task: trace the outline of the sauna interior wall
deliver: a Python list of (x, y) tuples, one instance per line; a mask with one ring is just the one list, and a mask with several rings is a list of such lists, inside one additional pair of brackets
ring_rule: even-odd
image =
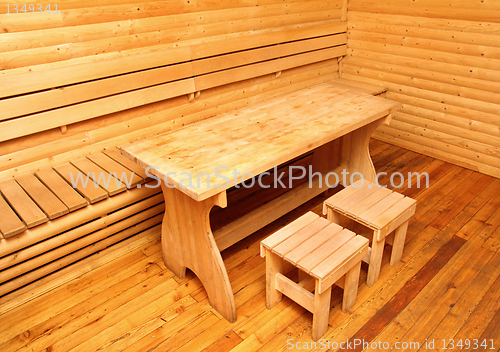
[[(6, 14), (8, 4), (18, 3), (21, 8), (25, 1), (12, 0), (8, 2), (0, 1), (0, 75), (10, 70), (26, 72), (42, 64), (49, 68), (67, 64), (76, 59), (86, 58), (90, 61), (110, 55), (158, 47), (178, 47), (231, 36), (270, 30), (281, 28), (296, 28), (341, 18), (342, 0), (309, 1), (249, 0), (215, 1), (189, 0), (152, 1), (136, 0), (57, 0), (58, 14), (39, 14), (18, 15)], [(337, 58), (285, 71), (278, 78), (273, 74), (203, 91), (200, 97), (189, 103), (186, 95), (67, 126), (67, 131), (64, 135), (61, 129), (55, 129), (0, 143), (0, 181), (31, 171), (67, 161), (149, 135), (181, 126), (274, 95), (314, 84), (338, 77)], [(36, 0), (46, 6), (56, 1)]]
[(381, 1), (349, 0), (348, 13), (348, 54), (343, 63), (343, 77), (355, 79), (387, 86), (389, 90), (386, 97), (403, 103), (403, 109), (395, 115), (390, 127), (382, 127), (376, 131), (376, 138), (500, 178), (500, 1), (468, 0), (393, 0)]

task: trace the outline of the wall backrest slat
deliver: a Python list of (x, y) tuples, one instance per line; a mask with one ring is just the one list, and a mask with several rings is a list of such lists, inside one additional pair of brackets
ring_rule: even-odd
[(97, 79), (151, 68), (164, 66), (175, 63), (185, 62), (191, 59), (190, 47), (173, 48), (166, 45), (142, 50), (132, 50), (128, 52), (121, 52), (100, 55), (50, 64), (43, 64), (31, 67), (0, 71), (0, 97), (16, 95)]
[(173, 81), (190, 77), (193, 75), (191, 63), (184, 63), (176, 65), (169, 66), (117, 76), (66, 87), (53, 89), (36, 93), (12, 98), (8, 99), (0, 100), (0, 121), (15, 117), (52, 109), (56, 107), (62, 107), (81, 102), (147, 87), (164, 83), (168, 80)]

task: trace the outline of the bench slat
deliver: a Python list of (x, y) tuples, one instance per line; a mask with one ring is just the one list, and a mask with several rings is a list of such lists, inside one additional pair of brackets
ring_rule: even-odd
[(337, 233), (342, 231), (344, 229), (336, 223), (330, 223), (329, 225), (316, 233), (312, 237), (300, 244), (286, 255), (286, 259), (296, 266), (297, 263), (308, 254), (312, 252), (329, 240), (333, 236)]
[(225, 38), (216, 42), (211, 41), (203, 43), (197, 44), (191, 46), (192, 52), (192, 57), (194, 60), (213, 56), (225, 54), (229, 52), (235, 52), (269, 45), (273, 45), (277, 43), (283, 43), (310, 38), (325, 36), (338, 33), (347, 32), (347, 22), (327, 21), (311, 26), (298, 26), (296, 25), (290, 26), (283, 30), (278, 30), (274, 29), (270, 30), (257, 31), (255, 34), (245, 35), (244, 40), (238, 36), (230, 38)]
[(191, 61), (191, 51), (189, 47), (172, 48), (171, 45), (163, 45), (139, 50), (130, 50), (68, 60), (60, 62), (37, 65), (18, 69), (5, 70), (0, 78), (0, 97), (12, 96), (57, 87), (133, 72), (183, 62)]
[(100, 152), (88, 156), (87, 158), (100, 167), (109, 173), (114, 172), (116, 176), (119, 180), (121, 179), (125, 182), (123, 184), (130, 183), (130, 187), (126, 186), (129, 188), (135, 187), (136, 185), (144, 182), (143, 178), (111, 158), (105, 154)]
[(119, 180), (108, 172), (97, 165), (87, 158), (81, 158), (71, 162), (74, 166), (78, 168), (84, 175), (94, 175), (94, 180), (98, 183), (100, 187), (108, 192), (109, 196), (112, 196), (126, 190), (126, 186), (124, 184), (118, 185), (117, 183)]
[[(104, 199), (108, 198), (108, 193), (104, 190), (98, 186), (93, 183), (93, 180), (89, 179), (88, 183), (86, 188), (79, 180), (76, 185), (76, 189), (80, 194), (84, 196), (87, 201), (91, 204), (93, 204)], [(77, 180), (77, 175), (82, 173), (76, 167), (69, 163), (67, 163), (54, 167), (54, 168), (64, 180), (65, 179), (70, 185)]]
[(65, 214), (70, 213), (68, 209), (61, 201), (61, 200), (42, 184), (38, 178), (33, 175), (28, 175), (16, 178), (16, 180), (23, 189), (44, 212), (49, 217), (50, 221)]
[[(368, 240), (361, 236), (355, 236), (347, 241), (342, 247), (342, 251), (337, 251), (333, 253), (327, 258), (317, 265), (310, 273), (313, 276), (321, 280), (327, 279), (329, 275), (333, 272), (337, 271), (340, 267), (344, 266), (352, 257), (356, 255), (359, 250), (363, 248), (367, 248), (368, 244)], [(350, 255), (346, 255), (347, 252)]]
[(195, 75), (199, 75), (254, 63), (302, 53), (326, 48), (346, 44), (347, 40), (347, 34), (340, 34), (317, 38), (309, 39), (288, 43), (248, 50), (241, 52), (227, 54), (205, 59), (197, 60), (193, 62), (193, 71)]
[(31, 94), (13, 98), (0, 100), (0, 121), (11, 118), (70, 105), (90, 100), (164, 83), (187, 78), (192, 76), (192, 69), (191, 62), (175, 65), (134, 73), (99, 80)]
[(272, 60), (250, 65), (226, 70), (195, 77), (196, 90), (202, 90), (252, 78), (288, 69), (313, 63), (335, 58), (336, 57), (347, 55), (347, 45), (341, 46), (305, 53), (279, 59)]
[(374, 207), (370, 208), (359, 216), (359, 221), (367, 225), (373, 229), (380, 229), (374, 221), (379, 218), (380, 214), (384, 212), (388, 209), (392, 207), (399, 201), (403, 199), (404, 195), (394, 192), (386, 197)]
[(22, 136), (35, 133), (53, 128), (78, 122), (143, 105), (190, 93), (195, 92), (194, 80), (192, 78), (183, 80), (146, 88), (139, 90), (82, 103), (49, 111), (18, 118), (2, 122), (2, 127), (0, 130), (0, 141), (12, 139)]
[(55, 171), (51, 168), (37, 171), (35, 174), (45, 186), (49, 189), (63, 202), (70, 212), (72, 212), (76, 210), (84, 207), (88, 205), (88, 202), (74, 189)]
[(44, 214), (40, 209), (18, 184), (15, 180), (10, 180), (0, 184), (0, 191), (11, 206), (28, 227), (31, 228), (46, 222), (50, 219)]
[(272, 235), (261, 241), (261, 256), (264, 257), (266, 252), (262, 249), (265, 248), (271, 250), (296, 232), (302, 229), (310, 224), (315, 220), (319, 219), (319, 216), (311, 212), (309, 212), (289, 224), (285, 227), (279, 230)]
[(272, 252), (277, 254), (283, 257), (313, 236), (318, 232), (329, 225), (331, 223), (324, 218), (321, 217), (314, 221), (306, 227), (294, 233), (293, 237), (287, 239), (272, 249)]
[(133, 161), (126, 157), (122, 155), (118, 148), (109, 148), (111, 149), (106, 149), (102, 152), (109, 157), (114, 160), (141, 177), (145, 181), (143, 182), (148, 182), (152, 180), (146, 173), (145, 169)]
[(16, 213), (12, 210), (8, 204), (0, 194), (0, 232), (3, 236), (5, 238), (11, 237), (20, 233), (24, 232), (27, 228), (23, 222), (19, 219)]

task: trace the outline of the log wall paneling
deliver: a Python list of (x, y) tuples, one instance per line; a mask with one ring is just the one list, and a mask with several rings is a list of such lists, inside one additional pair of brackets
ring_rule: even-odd
[(379, 128), (374, 135), (379, 139), (500, 178), (500, 7), (498, 2), (470, 1), (428, 1), (390, 0), (383, 3), (363, 0), (350, 0), (348, 7), (348, 55), (343, 61), (343, 77), (389, 87), (386, 97), (403, 103), (403, 109), (394, 115), (392, 125)]
[[(63, 0), (57, 2), (57, 14), (53, 2), (41, 0), (44, 9), (50, 5), (52, 12), (39, 14), (7, 14), (7, 4), (11, 13), (16, 3), (21, 10), (25, 1), (0, 1), (0, 186), (0, 208), (6, 210), (0, 216), (0, 296), (38, 279), (160, 222), (163, 203), (147, 189), (138, 190), (133, 186), (152, 181), (145, 173), (120, 155), (114, 147), (139, 138), (169, 130), (262, 100), (339, 77), (338, 57), (347, 54), (346, 0), (237, 0), (228, 2), (167, 0), (163, 1), (131, 0)], [(119, 174), (127, 169), (135, 172), (131, 189), (109, 186), (72, 189), (70, 172), (89, 171)], [(11, 205), (28, 201), (30, 196), (35, 199), (26, 210), (13, 210)], [(52, 201), (43, 197), (49, 191)]]

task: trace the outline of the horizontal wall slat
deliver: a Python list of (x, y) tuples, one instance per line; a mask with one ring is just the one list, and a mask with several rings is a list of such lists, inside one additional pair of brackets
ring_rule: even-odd
[(202, 90), (234, 82), (241, 80), (248, 79), (257, 75), (263, 75), (284, 70), (303, 65), (326, 60), (344, 55), (347, 51), (347, 45), (332, 48), (320, 50), (308, 53), (301, 54), (285, 58), (268, 61), (260, 63), (232, 69), (221, 72), (195, 77), (195, 82), (197, 90)]
[(420, 17), (415, 15), (407, 15), (399, 14), (396, 16), (388, 14), (361, 12), (350, 10), (348, 13), (348, 20), (349, 24), (354, 23), (372, 22), (397, 26), (402, 26), (422, 28), (439, 30), (452, 31), (463, 33), (476, 33), (481, 35), (494, 34), (500, 34), (500, 23), (496, 23), (483, 21), (479, 22), (474, 22), (467, 20), (458, 20), (439, 18)]
[(432, 7), (423, 7), (415, 6), (415, 2), (406, 6), (393, 6), (387, 5), (384, 1), (384, 5), (380, 5), (380, 2), (372, 3), (360, 1), (349, 2), (349, 10), (353, 11), (385, 14), (417, 16), (435, 18), (441, 18), (462, 20), (475, 21), (485, 21), (489, 22), (500, 23), (500, 15), (498, 14), (498, 10), (486, 10), (474, 8), (467, 9), (467, 11), (461, 8), (437, 7), (437, 3)]
[(423, 118), (430, 121), (434, 121), (442, 124), (442, 129), (448, 129), (456, 127), (474, 132), (470, 134), (472, 140), (483, 141), (486, 140), (493, 145), (500, 145), (500, 139), (498, 139), (498, 135), (500, 132), (500, 126), (497, 126), (473, 120), (472, 119), (437, 110), (442, 104), (437, 103), (396, 93), (391, 92), (387, 94), (387, 98), (398, 101), (403, 103), (401, 111), (416, 116)]
[(388, 64), (384, 62), (379, 62), (374, 55), (372, 60), (357, 57), (350, 58), (343, 63), (358, 67), (362, 67), (400, 75), (409, 75), (414, 78), (420, 78), (429, 81), (444, 83), (450, 87), (455, 86), (458, 91), (461, 88), (471, 88), (471, 94), (478, 94), (478, 92), (484, 92), (485, 96), (481, 99), (477, 99), (494, 102), (498, 101), (497, 97), (500, 91), (500, 82), (489, 81), (436, 71), (430, 71), (425, 69), (410, 67), (397, 64)]
[(111, 113), (128, 109), (139, 106), (148, 104), (184, 94), (192, 93), (196, 91), (193, 78), (160, 85), (92, 101), (41, 113), (2, 122), (2, 128), (0, 131), (0, 141), (12, 139), (29, 134), (35, 133), (68, 124), (74, 123)]
[(193, 73), (191, 62), (154, 69), (128, 74), (70, 86), (12, 98), (0, 100), (0, 121), (15, 117), (66, 106), (81, 102), (112, 95), (141, 88), (155, 85), (184, 78), (191, 77)]
[(254, 62), (270, 60), (275, 58), (297, 54), (298, 53), (312, 51), (334, 46), (345, 45), (347, 41), (347, 33), (332, 35), (281, 44), (270, 47), (260, 48), (203, 59), (194, 61), (193, 63), (193, 74), (198, 75), (221, 70), (233, 67), (246, 65)]
[(497, 70), (499, 66), (499, 60), (494, 59), (461, 54), (449, 52), (442, 52), (438, 50), (428, 50), (419, 48), (381, 43), (369, 42), (361, 40), (356, 40), (349, 38), (348, 43), (349, 47), (353, 49), (358, 49), (395, 55), (405, 57), (411, 57), (417, 59), (422, 59), (457, 65), (477, 67), (492, 70)]
[[(408, 57), (386, 53), (370, 51), (356, 48), (357, 49), (348, 48), (348, 60), (355, 59), (368, 59), (372, 58), (373, 61), (394, 65), (399, 65), (407, 67), (420, 69), (428, 71), (433, 71), (445, 74), (449, 74), (459, 78), (462, 77), (477, 79), (481, 81), (494, 82), (500, 82), (500, 71), (491, 69), (479, 68), (472, 65), (464, 65), (440, 62), (433, 60), (418, 59), (414, 57)], [(483, 89), (487, 90), (486, 83), (483, 87)]]
[(370, 42), (371, 43), (381, 43), (385, 45), (398, 45), (403, 47), (416, 48), (421, 48), (427, 50), (446, 52), (451, 53), (497, 60), (500, 59), (500, 47), (459, 43), (455, 43), (444, 40), (437, 40), (411, 36), (409, 32), (406, 36), (368, 32), (363, 32), (357, 29), (350, 32), (350, 39), (354, 40)]
[[(429, 94), (434, 95), (434, 100), (438, 99), (444, 103), (468, 108), (492, 114), (498, 114), (499, 105), (494, 102), (498, 101), (500, 94), (477, 91), (461, 87), (453, 86), (442, 83), (418, 79), (410, 76), (392, 74), (363, 68), (359, 68), (347, 65), (344, 65), (344, 73), (352, 75), (360, 74), (365, 77), (386, 82), (392, 85), (398, 85), (401, 92), (407, 89), (418, 89), (425, 91)], [(477, 99), (481, 97), (481, 101)]]
[(465, 131), (455, 128), (444, 128), (437, 123), (427, 122), (418, 122), (423, 120), (416, 116), (400, 112), (394, 113), (394, 120), (391, 124), (391, 127), (404, 131), (419, 135), (459, 147), (463, 150), (474, 152), (472, 153), (468, 152), (461, 156), (474, 156), (481, 159), (486, 164), (495, 165), (500, 157), (500, 148), (497, 146), (492, 146), (486, 143), (487, 139), (483, 143), (473, 140), (469, 137), (470, 131)]
[(12, 51), (0, 53), (0, 69), (10, 69), (47, 63), (59, 62), (72, 59), (127, 50), (140, 49), (145, 47), (190, 41), (199, 41), (201, 37), (210, 37), (224, 34), (233, 29), (240, 31), (261, 30), (269, 28), (275, 28), (290, 22), (298, 24), (321, 20), (322, 21), (328, 20), (336, 15), (335, 13), (323, 12), (300, 14), (290, 14), (285, 16), (267, 17), (263, 19), (236, 20), (230, 23), (213, 23), (196, 26), (188, 23), (184, 26), (161, 30), (150, 28), (148, 32), (125, 34), (121, 36), (113, 36), (86, 42), (67, 43)]
[(56, 87), (127, 73), (155, 67), (166, 66), (170, 64), (188, 61), (192, 58), (189, 47), (174, 48), (167, 46), (161, 46), (143, 50), (99, 55), (89, 58), (76, 59), (54, 64), (46, 64), (23, 68), (4, 71), (0, 71), (0, 97), (10, 96)]

